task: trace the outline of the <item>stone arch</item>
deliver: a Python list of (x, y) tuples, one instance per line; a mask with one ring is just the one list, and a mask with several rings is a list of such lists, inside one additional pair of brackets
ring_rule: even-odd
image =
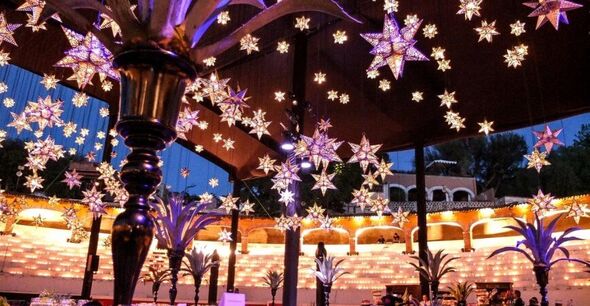
[[(372, 244), (377, 243), (377, 239), (379, 238), (379, 235), (383, 235), (387, 242), (393, 242), (393, 236), (396, 232), (400, 238), (400, 241), (403, 241), (404, 237), (404, 232), (402, 228), (396, 226), (386, 225), (381, 226), (374, 226), (364, 227), (357, 230), (354, 237), (357, 244)], [(370, 235), (372, 231), (377, 235), (371, 235)], [(371, 236), (367, 237), (369, 235)]]
[(276, 244), (283, 244), (285, 239), (284, 232), (276, 228), (268, 226), (270, 227), (259, 227), (253, 228), (247, 231), (248, 243), (255, 243)]
[(303, 230), (301, 234), (301, 244), (316, 244), (323, 241), (326, 244), (349, 244), (350, 234), (347, 230), (340, 228), (335, 227), (330, 230), (327, 230), (319, 228), (315, 228)]
[(392, 202), (400, 202), (407, 201), (408, 197), (407, 189), (405, 186), (398, 184), (393, 183), (395, 184), (387, 184), (389, 199)]
[[(475, 194), (470, 189), (462, 187), (454, 188), (451, 192), (453, 201), (472, 201), (475, 197)], [(467, 195), (467, 198), (464, 200), (462, 200), (466, 197), (464, 196)]]

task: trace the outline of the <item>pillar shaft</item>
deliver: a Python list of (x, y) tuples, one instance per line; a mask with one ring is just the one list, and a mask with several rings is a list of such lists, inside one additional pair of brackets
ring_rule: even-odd
[[(426, 217), (427, 213), (426, 204), (425, 168), (424, 159), (424, 148), (422, 144), (418, 144), (415, 148), (416, 179), (417, 205), (417, 217), (419, 229), (418, 234), (419, 257), (424, 261), (428, 261), (427, 251), (428, 247), (427, 240), (427, 222)], [(420, 275), (420, 283), (422, 295), (429, 295), (429, 285), (427, 279)]]

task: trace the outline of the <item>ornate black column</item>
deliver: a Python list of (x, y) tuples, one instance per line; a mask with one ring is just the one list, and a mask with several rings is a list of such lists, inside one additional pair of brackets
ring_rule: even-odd
[[(325, 304), (325, 299), (324, 286), (320, 279), (316, 277), (316, 306), (324, 306)], [(315, 258), (319, 260), (324, 260), (327, 256), (327, 251), (325, 247), (323, 242), (319, 242), (317, 247), (315, 255)], [(320, 265), (316, 264), (316, 270), (319, 271), (319, 266)]]
[[(418, 234), (419, 257), (425, 261), (428, 261), (427, 251), (428, 247), (427, 240), (427, 222), (426, 217), (427, 213), (426, 204), (425, 170), (424, 157), (424, 148), (422, 144), (417, 144), (415, 147), (416, 182), (417, 202), (417, 221), (419, 229)], [(429, 285), (427, 280), (420, 274), (420, 286), (422, 295), (425, 295), (429, 296)]]
[[(228, 292), (233, 292), (234, 288), (235, 276), (236, 256), (236, 252), (238, 236), (239, 210), (231, 210), (231, 233), (232, 241), (230, 241), (230, 252), (228, 262), (228, 274), (226, 290)], [(239, 197), (241, 188), (243, 183), (235, 178), (234, 182), (232, 196), (235, 197)]]
[(218, 262), (218, 264), (215, 264), (210, 270), (209, 290), (208, 295), (208, 304), (211, 305), (216, 305), (217, 301), (217, 290), (218, 282), (219, 266), (219, 262), (220, 258), (217, 252), (217, 250), (214, 250), (211, 260), (213, 261), (211, 262)]
[(183, 94), (189, 80), (196, 78), (196, 68), (187, 60), (173, 53), (158, 49), (131, 49), (117, 55), (113, 63), (121, 74), (120, 91), (120, 115), (116, 128), (131, 151), (127, 158), (127, 162), (120, 172), (121, 179), (130, 196), (125, 206), (126, 210), (117, 216), (112, 228), (112, 248), (114, 272), (114, 305), (130, 305), (138, 278), (153, 238), (154, 225), (149, 213), (148, 198), (155, 192), (161, 181), (162, 175), (157, 154), (176, 138), (175, 127)]

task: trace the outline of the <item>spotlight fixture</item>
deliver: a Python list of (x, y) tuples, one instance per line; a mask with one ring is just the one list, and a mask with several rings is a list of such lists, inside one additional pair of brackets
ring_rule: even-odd
[(295, 147), (293, 143), (291, 141), (287, 140), (281, 144), (281, 149), (284, 151), (288, 152), (293, 151)]
[(310, 169), (312, 166), (312, 164), (308, 158), (305, 158), (301, 160), (300, 165), (301, 169)]

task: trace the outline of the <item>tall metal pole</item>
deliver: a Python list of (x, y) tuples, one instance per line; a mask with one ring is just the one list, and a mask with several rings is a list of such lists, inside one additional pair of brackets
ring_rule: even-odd
[[(419, 256), (422, 260), (427, 261), (427, 251), (428, 247), (427, 240), (427, 222), (426, 217), (427, 213), (426, 204), (425, 168), (424, 157), (424, 147), (422, 143), (415, 145), (416, 182), (417, 202), (417, 218), (419, 230), (418, 235)], [(427, 280), (420, 274), (420, 286), (422, 295), (429, 295), (429, 285)]]
[[(98, 271), (99, 265), (99, 256), (97, 256), (97, 251), (102, 218), (100, 215), (98, 218), (93, 218), (91, 228), (85, 270), (81, 293), (81, 299), (90, 299), (93, 282), (93, 277), (95, 272)], [(110, 163), (111, 159), (111, 155), (113, 148), (111, 142), (113, 138), (110, 134), (110, 130), (114, 128), (117, 114), (113, 107), (110, 107), (107, 128), (107, 135), (105, 139), (104, 149), (102, 157), (102, 162)]]
[[(284, 276), (284, 281), (282, 302), (284, 306), (297, 306), (297, 296), (298, 268), (300, 249), (300, 227), (295, 230), (287, 230), (285, 234)], [(297, 116), (297, 120), (296, 124), (300, 132), (304, 131), (303, 121), (305, 112), (305, 87), (307, 59), (307, 39), (304, 33), (300, 33), (295, 38), (293, 70), (293, 82), (292, 87), (295, 98), (298, 102), (293, 109), (293, 113)], [(293, 182), (289, 188), (294, 195), (294, 202), (286, 208), (285, 212), (287, 217), (302, 214), (300, 188), (298, 182)], [(291, 130), (296, 131), (295, 126)]]
[[(235, 276), (236, 254), (238, 235), (239, 210), (233, 209), (231, 217), (231, 235), (232, 239), (230, 242), (230, 251), (228, 263), (228, 273), (227, 284), (226, 288), (227, 292), (233, 292), (234, 288)], [(241, 188), (243, 183), (238, 180), (234, 180), (232, 197), (239, 197)]]
[(208, 293), (208, 305), (216, 305), (217, 303), (217, 288), (218, 284), (219, 264), (220, 259), (219, 255), (215, 249), (211, 258), (212, 262), (217, 262), (210, 270), (209, 292)]

